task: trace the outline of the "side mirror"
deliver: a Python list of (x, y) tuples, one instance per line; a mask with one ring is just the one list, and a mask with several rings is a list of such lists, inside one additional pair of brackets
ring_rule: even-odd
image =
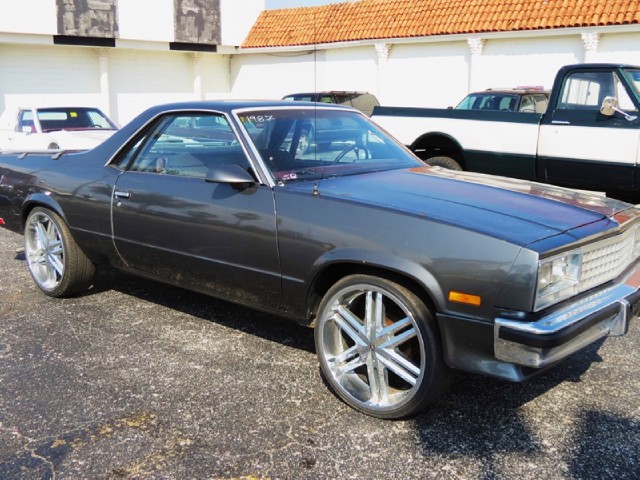
[(32, 127), (28, 126), (22, 126), (21, 129), (22, 133), (29, 134), (33, 133), (32, 132)]
[(602, 104), (600, 108), (600, 114), (607, 116), (612, 116), (616, 111), (617, 106), (617, 102), (616, 98), (611, 96), (606, 96), (603, 100)]
[(204, 181), (211, 183), (224, 183), (239, 187), (255, 185), (256, 181), (251, 175), (251, 174), (237, 164), (223, 164), (212, 167), (208, 170)]
[(631, 115), (618, 108), (618, 102), (616, 98), (611, 96), (606, 96), (603, 100), (600, 110), (601, 114), (609, 117), (614, 115), (615, 111), (619, 113), (628, 121), (633, 121), (637, 119), (637, 116)]

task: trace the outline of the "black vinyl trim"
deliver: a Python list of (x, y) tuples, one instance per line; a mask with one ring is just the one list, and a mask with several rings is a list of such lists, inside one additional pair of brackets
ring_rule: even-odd
[(473, 110), (440, 109), (432, 108), (399, 107), (375, 106), (372, 115), (385, 116), (396, 116), (420, 118), (464, 119), (471, 120), (527, 124), (539, 124), (543, 115), (541, 114), (518, 112)]
[(185, 51), (208, 52), (217, 52), (217, 45), (211, 44), (185, 43), (187, 42), (170, 42), (169, 47), (170, 50), (179, 51)]
[(464, 155), (466, 169), (470, 171), (530, 180), (536, 180), (536, 167), (537, 159), (535, 154), (530, 155), (509, 153), (494, 151), (465, 150)]
[(53, 41), (54, 45), (64, 45), (83, 46), (106, 47), (116, 47), (116, 39), (113, 38), (86, 37), (63, 35), (53, 35)]
[(636, 191), (638, 166), (632, 164), (590, 159), (564, 158), (559, 157), (539, 156), (538, 161), (538, 174), (543, 174), (545, 178), (540, 178), (540, 181), (575, 188), (591, 189), (601, 191), (612, 191), (631, 192)]

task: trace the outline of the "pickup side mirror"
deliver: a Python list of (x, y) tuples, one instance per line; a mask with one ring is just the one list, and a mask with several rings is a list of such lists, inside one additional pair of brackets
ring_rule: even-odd
[(618, 102), (616, 98), (612, 96), (608, 96), (603, 99), (602, 104), (600, 108), (600, 114), (607, 116), (613, 116), (615, 112), (619, 113), (628, 121), (632, 121), (637, 119), (637, 116), (630, 115), (622, 110), (618, 108)]
[(211, 167), (206, 174), (205, 181), (211, 183), (224, 183), (239, 187), (254, 185), (256, 182), (249, 172), (248, 172), (239, 165), (235, 164), (224, 164)]
[(603, 99), (602, 104), (600, 108), (600, 113), (606, 116), (611, 116), (615, 113), (618, 103), (615, 97), (608, 96)]

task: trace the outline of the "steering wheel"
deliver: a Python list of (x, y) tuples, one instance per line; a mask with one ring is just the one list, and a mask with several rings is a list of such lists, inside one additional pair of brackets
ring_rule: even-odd
[(371, 158), (371, 155), (369, 151), (366, 147), (359, 145), (355, 144), (347, 147), (341, 152), (337, 156), (333, 162), (334, 164), (339, 163), (342, 158), (347, 154), (352, 151), (354, 151), (356, 156), (351, 163), (355, 163), (356, 161), (361, 159), (360, 152), (364, 153), (363, 159)]

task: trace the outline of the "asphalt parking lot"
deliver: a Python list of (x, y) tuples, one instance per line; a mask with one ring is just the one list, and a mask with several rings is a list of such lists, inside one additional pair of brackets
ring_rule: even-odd
[(361, 415), (340, 402), (323, 383), (315, 357), (312, 331), (273, 317), (195, 294), (104, 269), (90, 294), (61, 301), (41, 295), (29, 277), (23, 256), (17, 252), (23, 238), (0, 228), (0, 479), (107, 479), (130, 478), (187, 479), (523, 479), (640, 479), (640, 322), (634, 322), (628, 337), (607, 339), (575, 355), (566, 362), (523, 384), (514, 384), (462, 373), (456, 374), (449, 393), (429, 411), (408, 421), (381, 421)]

